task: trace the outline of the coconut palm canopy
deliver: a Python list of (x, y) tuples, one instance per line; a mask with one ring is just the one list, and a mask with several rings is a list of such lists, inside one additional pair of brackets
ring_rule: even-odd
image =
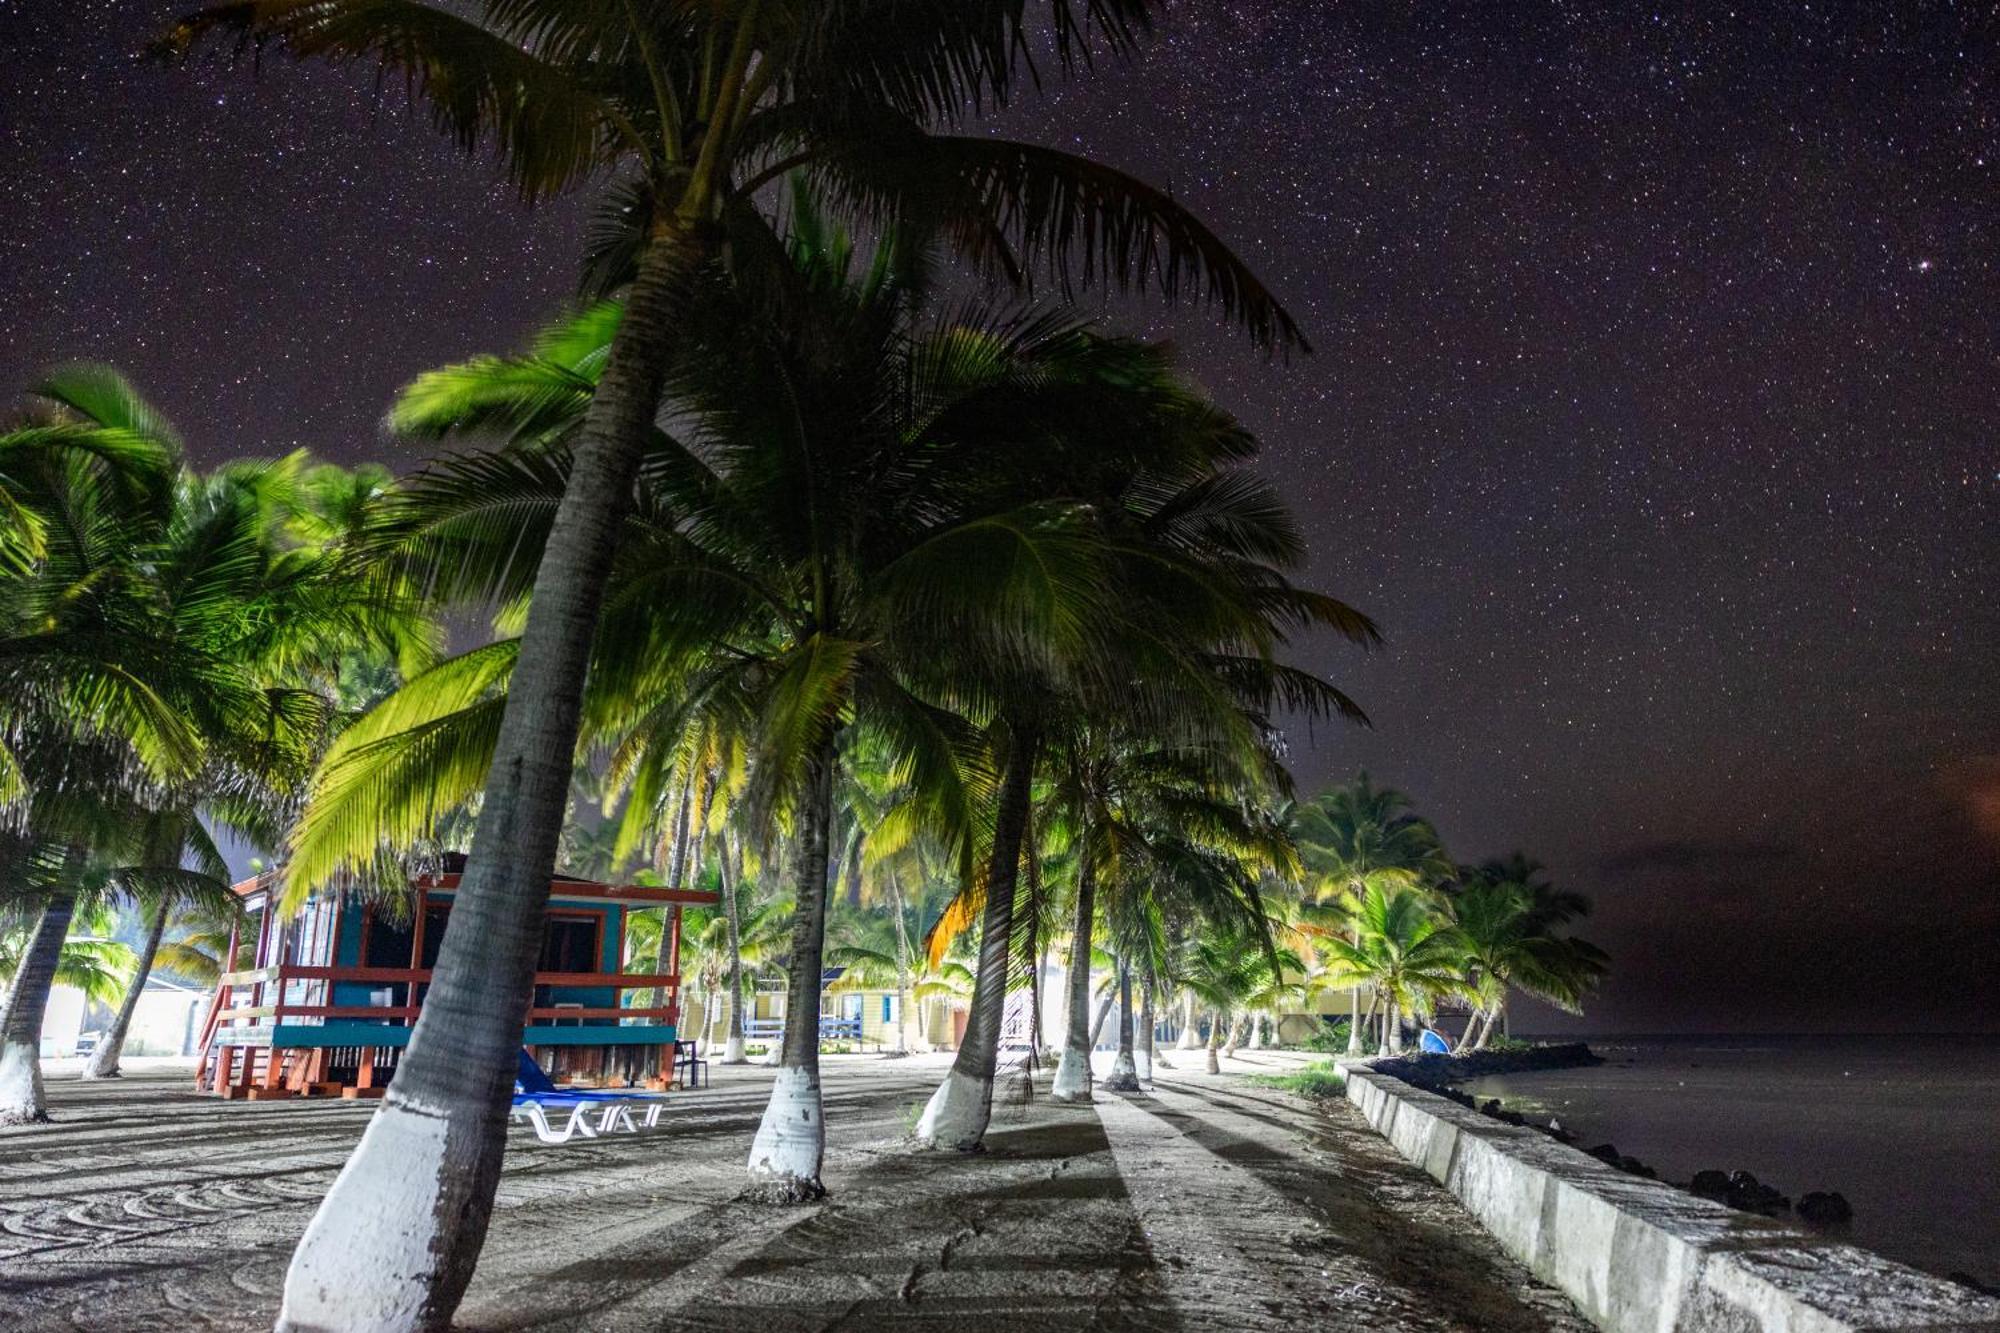
[[(53, 979), (90, 953), (72, 921), (115, 899), (146, 924), (134, 968), (222, 969), (215, 833), (226, 828), (276, 857), (290, 907), (321, 891), (384, 894), (442, 847), (471, 854), (417, 1021), (381, 1110), (298, 1249), (282, 1326), (449, 1324), (486, 1230), (550, 871), (561, 854), (608, 873), (715, 887), (717, 907), (690, 915), (684, 968), (741, 1059), (745, 995), (761, 977), (788, 987), (779, 1072), (747, 1162), (753, 1198), (796, 1202), (823, 1193), (817, 1014), (824, 977), (896, 992), (909, 1046), (912, 1011), (966, 1013), (953, 1067), (915, 1126), (921, 1142), (971, 1149), (984, 1137), (1011, 994), (1040, 988), (1046, 956), (1065, 951), (1083, 1001), (1099, 961), (1120, 1004), (1118, 1080), (1136, 1085), (1135, 1012), (1183, 995), (1210, 1014), (1210, 1049), (1329, 978), (1372, 989), (1386, 1045), (1442, 995), (1473, 998), (1490, 1030), (1511, 989), (1574, 1004), (1602, 961), (1564, 931), (1577, 905), (1518, 865), (1456, 880), (1434, 829), (1367, 780), (1293, 807), (1282, 731), (1298, 718), (1366, 719), (1338, 687), (1291, 658), (1306, 635), (1377, 644), (1367, 616), (1297, 578), (1306, 543), (1282, 496), (1255, 472), (1255, 435), (1179, 372), (1173, 351), (1077, 316), (1068, 301), (1084, 285), (1209, 304), (1267, 351), (1305, 349), (1302, 331), (1246, 264), (1164, 190), (1071, 154), (972, 131), (969, 120), (1038, 76), (1133, 52), (1156, 7), (1145, 0), (864, 0), (426, 5), (410, 0), (244, 0), (188, 14), (153, 47), (171, 62), (231, 51), (378, 67), (465, 150), (491, 151), (528, 201), (588, 186), (599, 196), (576, 306), (514, 355), (483, 355), (418, 376), (389, 407), (387, 429), (436, 456), (408, 476), (322, 468), (302, 456), (194, 472), (161, 418), (109, 371), (59, 371), (0, 449), (0, 847), (22, 924), (0, 1081), (40, 1114), (33, 1030)], [(670, 936), (644, 916), (628, 941), (636, 965), (661, 967)], [(479, 616), (492, 633), (446, 657), (440, 625)], [(414, 1248), (383, 1264), (382, 1237)]]

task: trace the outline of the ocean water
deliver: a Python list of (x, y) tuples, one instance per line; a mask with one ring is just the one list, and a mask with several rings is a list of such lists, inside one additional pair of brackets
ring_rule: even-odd
[(1538, 1121), (1556, 1117), (1584, 1149), (1606, 1141), (1656, 1169), (1662, 1178), (1685, 1184), (1699, 1169), (1747, 1170), (1796, 1201), (1810, 1190), (1840, 1191), (1855, 1208), (1849, 1238), (1863, 1247), (1940, 1275), (1963, 1271), (1987, 1283), (2000, 1283), (2000, 1038), (1882, 1037), (1867, 1038), (1785, 1037), (1591, 1038), (1588, 1043), (1607, 1063), (1591, 1068), (1483, 1078), (1463, 1086), (1482, 1100), (1494, 1097)]

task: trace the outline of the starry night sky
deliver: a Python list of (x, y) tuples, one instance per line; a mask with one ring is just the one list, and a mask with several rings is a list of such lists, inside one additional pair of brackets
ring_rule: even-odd
[[(1525, 847), (1599, 902), (1588, 932), (1615, 954), (1616, 978), (1581, 1026), (1594, 1031), (2000, 1028), (2000, 47), (1990, 6), (1178, 3), (1142, 60), (1013, 108), (995, 126), (1094, 154), (1173, 188), (1258, 266), (1308, 328), (1315, 356), (1269, 364), (1201, 317), (1141, 315), (1144, 331), (1178, 335), (1189, 370), (1255, 428), (1313, 539), (1312, 579), (1376, 615), (1391, 643), (1372, 659), (1315, 643), (1303, 655), (1362, 699), (1376, 728), (1293, 733), (1297, 769), (1307, 786), (1366, 767), (1417, 797), (1463, 860)], [(581, 208), (568, 201), (526, 214), (485, 162), (464, 160), (362, 74), (272, 63), (263, 74), (161, 71), (129, 56), (176, 7), (80, 0), (0, 0), (0, 386), (24, 386), (49, 362), (82, 355), (120, 365), (173, 416), (203, 461), (307, 447), (336, 460), (418, 461), (375, 427), (393, 389), (418, 371), (469, 352), (507, 349), (572, 292)]]

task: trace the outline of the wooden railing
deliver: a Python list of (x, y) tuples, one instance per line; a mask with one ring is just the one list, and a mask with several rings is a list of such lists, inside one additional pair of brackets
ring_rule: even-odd
[[(227, 973), (218, 980), (216, 996), (204, 1025), (203, 1049), (220, 1029), (242, 1023), (257, 1025), (309, 1019), (353, 1019), (410, 1022), (422, 1011), (414, 989), (432, 982), (431, 969), (323, 966), (288, 964)], [(633, 1019), (672, 1022), (678, 1018), (679, 975), (668, 973), (607, 973), (537, 972), (533, 980), (536, 988), (623, 990), (665, 990), (668, 1004), (649, 1007), (554, 1005), (531, 1006), (524, 1012), (524, 1023), (590, 1019)], [(337, 982), (409, 987), (402, 1002), (335, 1005), (327, 1002)], [(318, 982), (319, 1002), (287, 1001), (287, 988), (294, 982)]]
[[(862, 1019), (831, 1016), (822, 1016), (819, 1021), (821, 1041), (842, 1039), (861, 1040), (863, 1025)], [(782, 1038), (786, 1020), (782, 1017), (768, 1018), (744, 1018), (743, 1025), (745, 1038), (757, 1039)]]

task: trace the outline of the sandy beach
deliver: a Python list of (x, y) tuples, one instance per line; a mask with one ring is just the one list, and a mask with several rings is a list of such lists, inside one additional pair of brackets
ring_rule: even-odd
[[(549, 1147), (515, 1130), (490, 1241), (458, 1324), (475, 1330), (828, 1329), (897, 1325), (972, 1329), (1016, 1321), (1038, 1328), (1440, 1330), (1581, 1330), (1588, 1327), (1565, 1300), (1506, 1259), (1450, 1197), (1369, 1132), (1344, 1102), (1317, 1106), (1244, 1077), (1296, 1065), (1298, 1056), (1247, 1052), (1221, 1075), (1163, 1069), (1153, 1092), (1064, 1108), (1013, 1078), (982, 1156), (915, 1152), (905, 1137), (916, 1108), (940, 1076), (945, 1058), (828, 1057), (828, 1202), (781, 1210), (737, 1202), (743, 1161), (771, 1076), (764, 1068), (715, 1069), (714, 1088), (680, 1094), (660, 1131)], [(0, 1324), (12, 1330), (253, 1329), (269, 1327), (291, 1247), (370, 1113), (354, 1102), (226, 1103), (192, 1094), (179, 1070), (152, 1070), (111, 1085), (51, 1080), (55, 1126), (0, 1134)]]

